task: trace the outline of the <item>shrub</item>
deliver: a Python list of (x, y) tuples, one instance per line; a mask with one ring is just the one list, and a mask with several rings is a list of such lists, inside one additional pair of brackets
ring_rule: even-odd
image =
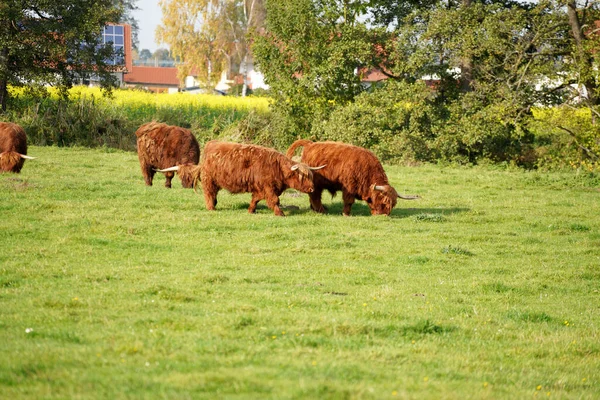
[(268, 100), (264, 98), (239, 98), (208, 95), (176, 94), (156, 94), (135, 90), (115, 90), (111, 98), (103, 97), (98, 88), (75, 87), (70, 91), (68, 100), (61, 99), (51, 91), (33, 93), (23, 90), (11, 89), (11, 102), (7, 119), (24, 126), (31, 144), (67, 146), (76, 145), (95, 147), (100, 146), (114, 147), (127, 150), (135, 150), (135, 130), (144, 123), (154, 120), (191, 129), (202, 143), (220, 135), (232, 125), (243, 119), (253, 111), (257, 114), (265, 114), (268, 110)]
[(312, 135), (320, 140), (329, 140), (342, 141), (370, 149), (376, 153), (384, 162), (406, 162), (418, 160), (430, 161), (436, 159), (436, 154), (430, 146), (433, 138), (433, 128), (440, 120), (440, 111), (434, 104), (434, 92), (423, 83), (409, 84), (398, 82), (388, 82), (383, 86), (376, 88), (371, 92), (365, 92), (357, 96), (354, 102), (336, 109), (327, 120), (313, 125)]
[(539, 155), (538, 165), (544, 167), (564, 167), (581, 168), (590, 172), (600, 170), (600, 124), (594, 122), (592, 110), (585, 108), (576, 109), (568, 106), (562, 106), (551, 108), (537, 108), (533, 110), (533, 117), (529, 127), (535, 132), (537, 144), (537, 151)]
[(466, 94), (447, 105), (447, 118), (443, 124), (435, 127), (435, 140), (432, 146), (439, 154), (440, 159), (448, 161), (463, 163), (477, 163), (482, 160), (489, 160), (493, 162), (513, 162), (520, 165), (531, 167), (533, 163), (530, 155), (534, 136), (525, 128), (522, 118), (518, 117), (518, 112), (514, 112), (500, 103), (489, 104), (485, 98), (479, 98), (475, 92)]

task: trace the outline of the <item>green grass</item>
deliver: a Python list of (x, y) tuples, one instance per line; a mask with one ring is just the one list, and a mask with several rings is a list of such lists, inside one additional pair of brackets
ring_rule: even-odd
[(306, 195), (283, 194), (281, 203), (301, 207), (277, 218), (263, 203), (255, 216), (246, 212), (250, 196), (220, 193), (216, 212), (206, 212), (203, 199), (174, 180), (174, 189), (167, 190), (160, 175), (153, 186), (145, 188), (135, 153), (97, 149), (32, 147), (29, 153), (40, 158), (26, 163), (21, 175), (0, 174), (0, 398), (247, 398), (456, 399), (575, 398), (592, 399), (600, 397), (600, 195), (598, 178), (592, 175), (457, 167), (385, 167), (398, 192), (422, 195), (422, 200), (400, 202), (390, 218), (369, 216), (365, 203), (355, 204), (352, 218), (341, 217), (341, 197), (323, 199), (331, 213), (318, 216), (309, 211)]

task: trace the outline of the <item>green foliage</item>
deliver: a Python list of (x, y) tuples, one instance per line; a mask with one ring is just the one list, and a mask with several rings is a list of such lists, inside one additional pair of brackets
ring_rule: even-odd
[(391, 81), (371, 92), (363, 93), (356, 97), (355, 101), (335, 109), (329, 118), (314, 126), (312, 133), (317, 139), (341, 141), (371, 149), (385, 162), (427, 161), (436, 159), (435, 154), (431, 148), (431, 140), (434, 126), (440, 121), (439, 108), (435, 107), (435, 93), (422, 82), (414, 85)]
[[(353, 217), (341, 216), (341, 198), (324, 196), (329, 215), (311, 213), (307, 197), (291, 192), (280, 197), (283, 204), (298, 206), (284, 218), (276, 217), (262, 202), (254, 216), (246, 212), (251, 195), (220, 193), (216, 212), (206, 211), (202, 198), (175, 179), (171, 190), (164, 189), (159, 173), (153, 187), (145, 187), (135, 152), (31, 146), (28, 153), (39, 158), (26, 162), (21, 174), (0, 174), (0, 369), (0, 397), (14, 399), (115, 398), (168, 398), (311, 399), (560, 398), (595, 399), (600, 391), (600, 347), (598, 339), (598, 247), (600, 243), (600, 207), (597, 174), (529, 171), (482, 167), (443, 167), (429, 164), (413, 168), (384, 165), (391, 182), (400, 192), (421, 194), (422, 200), (399, 203), (390, 217), (372, 217), (363, 201), (355, 203)], [(443, 215), (443, 224), (422, 215)]]
[[(506, 1), (455, 1), (447, 2), (429, 1), (349, 3), (298, 1), (268, 2), (266, 32), (255, 37), (254, 54), (274, 93), (273, 112), (285, 120), (286, 136), (341, 140), (370, 148), (387, 161), (438, 160), (473, 164), (486, 160), (512, 163), (531, 168), (539, 164), (534, 144), (539, 143), (528, 125), (532, 107), (562, 104), (577, 96), (578, 104), (592, 106), (597, 101), (598, 61), (598, 33), (589, 29), (600, 16), (599, 3), (592, 3), (583, 11), (581, 3), (546, 0), (533, 3)], [(371, 92), (365, 92), (359, 81), (362, 75), (373, 68), (384, 72), (389, 79), (403, 84), (392, 83)], [(422, 80), (431, 82), (436, 92), (424, 97)], [(393, 109), (398, 99), (416, 106), (409, 110)], [(595, 152), (590, 140), (578, 139), (580, 149), (587, 148), (590, 154)]]
[(364, 38), (372, 36), (365, 26), (355, 21), (360, 12), (360, 3), (352, 3), (314, 2), (310, 0), (285, 0), (266, 3), (267, 12), (266, 33), (255, 35), (252, 50), (259, 67), (265, 75), (266, 81), (271, 87), (271, 92), (276, 101), (273, 104), (273, 112), (281, 115), (288, 119), (287, 128), (292, 135), (305, 135), (311, 130), (313, 122), (326, 118), (333, 108), (332, 103), (345, 104), (364, 89), (355, 70), (358, 65), (367, 63), (374, 50)]
[(19, 86), (29, 86), (50, 84), (57, 85), (63, 94), (78, 80), (88, 78), (93, 74), (99, 79), (103, 88), (109, 89), (117, 83), (113, 73), (118, 67), (109, 64), (108, 60), (113, 59), (116, 53), (111, 44), (103, 44), (101, 33), (107, 23), (118, 21), (130, 8), (130, 2), (106, 0), (92, 2), (81, 0), (66, 2), (62, 0), (53, 0), (31, 3), (10, 0), (0, 3), (0, 106), (5, 112), (8, 95), (8, 85)]
[(314, 126), (312, 132), (313, 138), (342, 141), (371, 149), (385, 162), (433, 161), (438, 160), (467, 163), (475, 163), (479, 160), (510, 161), (520, 164), (527, 164), (530, 151), (532, 136), (519, 125), (504, 121), (499, 105), (482, 106), (475, 93), (469, 93), (446, 105), (439, 92), (426, 86), (422, 81), (411, 83), (390, 81), (370, 92), (366, 92), (356, 97), (355, 101), (345, 106), (336, 108), (328, 119)]
[(535, 133), (538, 141), (539, 165), (545, 167), (569, 167), (580, 168), (590, 171), (600, 171), (600, 124), (596, 121), (598, 117), (597, 112), (590, 108), (574, 108), (566, 105), (561, 107), (547, 108), (535, 108), (530, 126)]
[(255, 112), (251, 112), (235, 123), (228, 126), (220, 136), (221, 139), (226, 140), (245, 143), (252, 143), (278, 149), (283, 152), (295, 139), (293, 136), (289, 135), (289, 131), (285, 126), (287, 121), (283, 118), (279, 117), (275, 114), (267, 114)]
[(20, 124), (27, 132), (29, 143), (40, 145), (106, 147), (128, 150), (135, 150), (136, 139), (133, 133), (142, 124), (154, 120), (191, 129), (201, 143), (216, 138), (229, 129), (255, 110), (253, 117), (264, 121), (267, 102), (263, 99), (248, 99), (214, 96), (204, 96), (201, 101), (199, 96), (162, 95), (150, 94), (135, 90), (115, 90), (112, 98), (99, 96), (100, 92), (78, 87), (72, 90), (68, 99), (57, 98), (46, 91), (36, 92), (29, 90), (22, 92), (16, 91), (11, 100), (10, 111), (5, 114), (4, 119)]

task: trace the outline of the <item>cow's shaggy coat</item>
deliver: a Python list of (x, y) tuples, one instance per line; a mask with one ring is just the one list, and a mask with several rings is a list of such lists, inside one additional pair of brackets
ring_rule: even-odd
[[(152, 122), (141, 125), (135, 133), (137, 137), (137, 150), (141, 169), (146, 185), (151, 186), (156, 169), (165, 169), (174, 166), (180, 166), (178, 172), (184, 188), (191, 188), (194, 180), (192, 174), (185, 174), (198, 164), (200, 153), (198, 142), (190, 130), (157, 122)], [(165, 187), (170, 188), (175, 171), (169, 171), (165, 173), (166, 178)]]
[(356, 199), (367, 202), (372, 215), (384, 214), (389, 216), (399, 197), (409, 199), (414, 199), (418, 196), (399, 196), (394, 188), (389, 184), (387, 176), (380, 162), (372, 152), (363, 148), (339, 142), (314, 142), (307, 140), (297, 140), (288, 149), (286, 155), (291, 158), (298, 147), (303, 147), (301, 162), (311, 165), (320, 165), (327, 164), (327, 167), (314, 173), (314, 191), (309, 194), (311, 209), (322, 214), (326, 211), (321, 199), (324, 190), (329, 191), (333, 196), (338, 191), (342, 191), (343, 201), (343, 214), (348, 216)]
[(252, 196), (248, 211), (254, 214), (258, 201), (265, 199), (269, 208), (273, 210), (276, 216), (285, 216), (280, 207), (279, 197), (284, 190), (290, 187), (306, 193), (313, 191), (313, 172), (309, 166), (295, 162), (276, 150), (256, 145), (231, 143), (227, 142), (211, 141), (204, 146), (201, 162), (201, 181), (207, 209), (214, 210), (217, 203), (217, 194), (220, 189), (225, 189), (232, 193), (251, 192)]
[(23, 166), (27, 152), (27, 139), (26, 134), (22, 127), (16, 124), (8, 122), (0, 122), (0, 171), (19, 173)]

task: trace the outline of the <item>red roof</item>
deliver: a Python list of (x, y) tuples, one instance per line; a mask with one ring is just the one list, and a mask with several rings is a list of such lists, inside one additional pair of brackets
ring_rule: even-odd
[(179, 86), (180, 82), (177, 76), (177, 68), (173, 67), (152, 67), (132, 66), (129, 72), (124, 75), (124, 82), (128, 84), (139, 85), (160, 85)]
[(379, 81), (388, 79), (388, 75), (387, 77), (381, 70), (377, 69), (372, 69), (359, 71), (362, 76), (362, 77), (361, 81), (366, 82), (377, 82)]

